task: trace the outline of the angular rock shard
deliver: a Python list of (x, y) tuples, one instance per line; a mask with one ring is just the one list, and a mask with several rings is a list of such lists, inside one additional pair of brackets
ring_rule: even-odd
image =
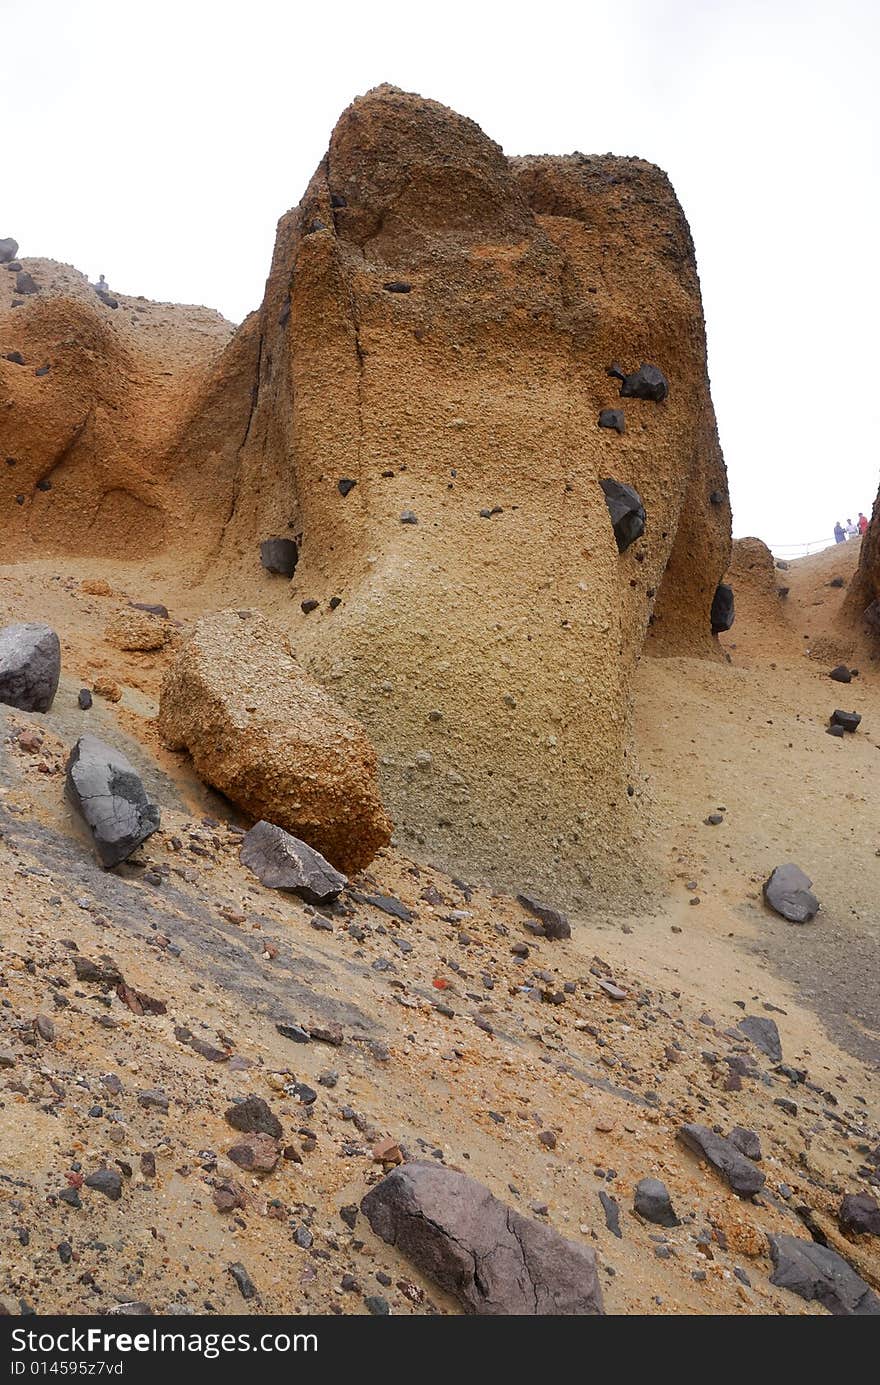
[(241, 839), (240, 860), (269, 888), (290, 890), (309, 902), (319, 904), (329, 902), (337, 898), (348, 882), (345, 875), (335, 870), (317, 850), (282, 829), (266, 821), (260, 821)]
[(0, 264), (14, 262), (18, 252), (18, 242), (10, 237), (8, 238), (0, 238)]
[(295, 572), (299, 557), (298, 545), (294, 540), (286, 538), (269, 538), (260, 543), (260, 558), (262, 566), (271, 573), (291, 577)]
[(880, 1299), (838, 1253), (813, 1241), (785, 1234), (769, 1236), (774, 1272), (769, 1279), (772, 1284), (788, 1289), (808, 1301), (818, 1301), (833, 1315), (880, 1315)]
[(349, 873), (364, 868), (391, 839), (391, 823), (381, 803), (376, 782), (377, 756), (361, 725), (345, 714), (296, 664), (286, 640), (256, 613), (227, 611), (202, 618), (163, 682), (159, 715), (159, 731), (171, 749), (188, 749), (197, 773), (256, 819), (274, 823), (315, 848), (337, 869)]
[(396, 1169), (366, 1194), (360, 1205), (374, 1232), (460, 1301), (466, 1312), (478, 1315), (598, 1315), (604, 1311), (593, 1250), (566, 1240), (550, 1227), (526, 1218), (494, 1197), (487, 1188), (464, 1174), (433, 1163), (413, 1161)]
[(38, 623), (19, 623), (0, 628), (0, 701), (24, 711), (46, 712), (50, 709), (59, 683), (61, 662), (60, 642), (56, 633), (48, 626)]
[(732, 627), (735, 617), (735, 607), (733, 590), (728, 584), (722, 583), (717, 587), (714, 595), (710, 612), (710, 624), (713, 635), (727, 631)]
[(830, 721), (832, 726), (838, 726), (845, 732), (854, 733), (860, 724), (861, 719), (861, 715), (853, 711), (848, 711), (837, 709), (832, 714)]
[(717, 1134), (708, 1127), (698, 1124), (688, 1124), (681, 1127), (677, 1133), (678, 1139), (688, 1148), (715, 1168), (738, 1195), (748, 1197), (758, 1192), (765, 1182), (765, 1176), (732, 1142)]
[(664, 1183), (656, 1178), (648, 1177), (639, 1181), (635, 1188), (634, 1199), (634, 1210), (651, 1223), (668, 1227), (677, 1227), (681, 1223), (674, 1211), (669, 1193)]
[(880, 1206), (874, 1196), (867, 1192), (847, 1194), (843, 1197), (838, 1214), (838, 1220), (842, 1231), (858, 1235), (871, 1235), (880, 1238)]
[(788, 863), (775, 868), (762, 888), (766, 903), (777, 913), (792, 922), (803, 923), (811, 920), (819, 910), (819, 901), (811, 891), (812, 880), (794, 863)]
[(77, 741), (68, 759), (66, 785), (68, 795), (89, 826), (101, 862), (107, 869), (115, 866), (131, 855), (160, 826), (160, 810), (149, 799), (139, 776), (123, 754), (91, 734), (86, 734)]
[(612, 409), (608, 408), (600, 411), (598, 422), (599, 428), (605, 428), (614, 430), (621, 434), (625, 433), (625, 416), (623, 410)]
[(777, 1025), (772, 1019), (762, 1016), (745, 1016), (736, 1027), (753, 1042), (758, 1048), (775, 1062), (780, 1062), (782, 1058), (782, 1048)]
[(620, 396), (625, 397), (636, 398), (660, 403), (667, 398), (669, 391), (668, 383), (662, 371), (654, 365), (642, 363), (636, 372), (627, 375), (617, 364), (608, 369), (608, 374), (621, 380)]
[(543, 924), (544, 935), (550, 940), (563, 940), (571, 937), (571, 925), (566, 915), (553, 907), (542, 902), (527, 894), (517, 894), (517, 900), (524, 909)]
[(646, 513), (639, 494), (631, 487), (609, 478), (600, 481), (611, 520), (618, 551), (622, 553), (644, 533), (646, 521)]

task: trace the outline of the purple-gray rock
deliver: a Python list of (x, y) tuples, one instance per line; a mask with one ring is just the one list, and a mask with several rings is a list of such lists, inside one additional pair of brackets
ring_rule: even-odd
[(625, 416), (623, 410), (613, 409), (608, 408), (600, 411), (598, 422), (598, 427), (615, 430), (620, 434), (625, 433)]
[(15, 287), (16, 293), (23, 295), (38, 293), (40, 289), (33, 277), (25, 270), (21, 270), (16, 276)]
[(0, 701), (24, 711), (46, 712), (50, 709), (58, 686), (61, 664), (60, 642), (57, 635), (49, 626), (39, 623), (19, 623), (0, 628)]
[(819, 1301), (832, 1315), (880, 1315), (880, 1300), (844, 1259), (834, 1251), (813, 1241), (785, 1234), (768, 1236), (774, 1269), (769, 1283), (788, 1289), (808, 1301)]
[(139, 776), (123, 754), (94, 736), (87, 733), (77, 741), (67, 762), (66, 788), (68, 796), (88, 824), (101, 862), (108, 869), (127, 859), (160, 825), (160, 810), (149, 799)]
[(750, 1160), (757, 1161), (762, 1160), (762, 1150), (758, 1133), (736, 1125), (730, 1132), (727, 1138), (732, 1145)]
[(297, 543), (292, 539), (278, 537), (266, 539), (260, 543), (260, 558), (262, 566), (271, 573), (291, 577), (294, 573), (298, 562), (299, 552)]
[(854, 1234), (880, 1236), (880, 1207), (875, 1197), (867, 1192), (845, 1194), (838, 1213), (839, 1225), (844, 1232), (850, 1232)]
[(745, 1016), (737, 1025), (738, 1030), (748, 1038), (765, 1054), (775, 1062), (780, 1062), (782, 1058), (782, 1048), (777, 1025), (772, 1019), (762, 1016)]
[(225, 1113), (225, 1119), (230, 1126), (244, 1133), (263, 1134), (279, 1139), (283, 1133), (282, 1125), (265, 1100), (257, 1095), (250, 1095), (243, 1101), (234, 1103)]
[(660, 368), (643, 362), (637, 371), (627, 375), (618, 365), (612, 365), (607, 372), (610, 376), (618, 378), (621, 382), (620, 397), (629, 397), (658, 402), (665, 400), (669, 391), (668, 383)]
[(414, 1161), (396, 1168), (366, 1194), (360, 1205), (374, 1232), (405, 1255), (416, 1267), (457, 1298), (467, 1312), (477, 1315), (549, 1316), (602, 1314), (604, 1310), (593, 1250), (563, 1239), (552, 1227), (526, 1218), (494, 1197), (488, 1189), (466, 1175), (432, 1162)]
[(8, 238), (0, 238), (0, 264), (8, 263), (15, 260), (19, 249), (18, 242), (10, 237)]
[(828, 676), (833, 680), (845, 684), (849, 684), (853, 678), (850, 670), (846, 665), (840, 664), (831, 670)]
[(735, 622), (735, 607), (733, 590), (728, 584), (722, 583), (717, 586), (713, 599), (710, 612), (710, 622), (712, 634), (718, 634), (729, 630)]
[(634, 1210), (646, 1220), (657, 1225), (669, 1227), (679, 1226), (680, 1222), (673, 1209), (669, 1193), (664, 1183), (654, 1177), (648, 1177), (639, 1181), (634, 1191)]
[(571, 927), (567, 916), (561, 912), (529, 895), (521, 893), (517, 895), (517, 902), (531, 915), (542, 923), (544, 935), (551, 940), (563, 940), (571, 937)]
[(644, 533), (646, 521), (646, 513), (640, 495), (632, 488), (608, 477), (599, 481), (604, 493), (618, 550), (621, 554)]
[(758, 1192), (765, 1182), (765, 1177), (761, 1170), (730, 1141), (717, 1134), (708, 1127), (698, 1124), (686, 1124), (679, 1129), (677, 1136), (682, 1143), (699, 1157), (703, 1158), (722, 1175), (734, 1192), (743, 1197), (749, 1197)]
[(122, 1188), (122, 1182), (120, 1174), (114, 1170), (102, 1168), (87, 1176), (84, 1180), (86, 1186), (101, 1192), (109, 1199), (115, 1201), (120, 1200)]
[(348, 882), (346, 876), (335, 869), (318, 851), (274, 824), (261, 820), (243, 836), (240, 849), (240, 859), (266, 887), (292, 891), (308, 902), (318, 904), (329, 902), (337, 898)]
[(861, 715), (853, 711), (848, 711), (837, 709), (832, 714), (830, 721), (830, 726), (839, 726), (846, 732), (851, 733), (855, 732), (861, 720)]
[(810, 921), (819, 910), (819, 901), (811, 892), (812, 882), (798, 866), (791, 862), (775, 868), (763, 887), (764, 899), (773, 910), (790, 921), (800, 923)]
[(257, 1290), (246, 1268), (239, 1261), (228, 1266), (229, 1273), (235, 1281), (244, 1299), (249, 1300), (256, 1296)]

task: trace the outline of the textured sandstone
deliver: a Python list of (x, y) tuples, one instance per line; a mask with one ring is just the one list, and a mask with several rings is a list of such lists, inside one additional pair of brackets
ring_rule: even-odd
[(105, 640), (119, 650), (147, 652), (162, 648), (168, 640), (170, 632), (169, 627), (165, 621), (149, 613), (134, 609), (124, 609), (116, 614), (108, 623), (105, 630)]
[(267, 819), (308, 843), (345, 874), (364, 868), (390, 840), (391, 826), (376, 786), (376, 754), (361, 726), (337, 707), (330, 696), (302, 673), (283, 638), (257, 613), (227, 611), (202, 618), (163, 682), (158, 727), (170, 748), (189, 751), (197, 773), (256, 819)]

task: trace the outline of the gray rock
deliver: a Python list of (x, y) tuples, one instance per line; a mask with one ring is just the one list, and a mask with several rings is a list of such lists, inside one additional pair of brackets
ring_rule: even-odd
[(751, 1196), (758, 1192), (765, 1182), (765, 1177), (761, 1170), (730, 1141), (718, 1135), (708, 1127), (698, 1124), (688, 1124), (681, 1127), (677, 1133), (679, 1140), (688, 1148), (715, 1168), (738, 1195), (745, 1197)]
[(606, 1228), (617, 1238), (622, 1239), (622, 1233), (620, 1225), (620, 1208), (616, 1200), (603, 1190), (600, 1190), (598, 1196), (604, 1212)]
[(780, 1062), (782, 1058), (782, 1048), (777, 1025), (772, 1019), (762, 1016), (745, 1016), (736, 1027), (763, 1052), (775, 1062)]
[(269, 538), (260, 543), (260, 558), (262, 566), (268, 571), (272, 573), (289, 577), (294, 574), (298, 562), (299, 554), (298, 544), (293, 540), (286, 538)]
[(19, 249), (18, 242), (11, 238), (0, 238), (0, 264), (11, 262), (15, 260)]
[(255, 1297), (257, 1293), (256, 1288), (244, 1265), (239, 1262), (228, 1265), (229, 1273), (235, 1281), (244, 1299), (249, 1300)]
[(714, 635), (731, 629), (735, 619), (735, 607), (733, 590), (728, 584), (722, 583), (717, 586), (713, 599), (710, 612), (710, 620), (711, 630)]
[(730, 1131), (727, 1138), (731, 1144), (750, 1160), (757, 1161), (762, 1160), (762, 1150), (759, 1137), (756, 1132), (737, 1126)]
[(634, 489), (610, 478), (599, 480), (606, 500), (619, 553), (622, 553), (644, 533), (646, 521), (646, 513), (640, 496)]
[(120, 1174), (114, 1170), (105, 1168), (100, 1169), (86, 1177), (84, 1181), (86, 1186), (101, 1192), (109, 1199), (115, 1201), (121, 1199), (122, 1183)]
[(22, 270), (16, 275), (15, 290), (18, 294), (27, 295), (37, 293), (41, 290), (31, 275), (26, 270)]
[(674, 1227), (680, 1225), (680, 1221), (675, 1214), (669, 1193), (664, 1183), (656, 1178), (648, 1177), (639, 1181), (634, 1191), (634, 1210), (649, 1222), (666, 1227)]
[(561, 912), (529, 895), (521, 893), (517, 895), (517, 902), (530, 914), (543, 924), (544, 935), (551, 940), (563, 940), (571, 937), (571, 927), (567, 916)]
[(225, 1113), (227, 1123), (241, 1132), (255, 1134), (265, 1134), (279, 1140), (283, 1132), (281, 1123), (264, 1099), (256, 1095), (250, 1095), (243, 1101), (234, 1103)]
[(375, 1233), (398, 1250), (459, 1301), (467, 1312), (478, 1315), (554, 1316), (603, 1314), (604, 1310), (593, 1250), (563, 1239), (552, 1227), (526, 1218), (494, 1197), (487, 1188), (464, 1174), (431, 1162), (415, 1161), (394, 1170), (366, 1194), (360, 1205)]
[(803, 923), (812, 919), (819, 910), (819, 901), (811, 892), (812, 882), (798, 866), (791, 862), (775, 868), (763, 887), (764, 899), (775, 912), (792, 922)]
[(92, 735), (86, 734), (77, 741), (67, 762), (66, 792), (90, 828), (99, 857), (105, 868), (113, 867), (128, 858), (160, 825), (160, 809), (149, 800), (139, 776), (123, 754)]
[(840, 664), (830, 671), (828, 676), (833, 680), (840, 683), (849, 684), (852, 680), (852, 675), (850, 670), (846, 665)]
[(598, 420), (598, 427), (603, 428), (616, 430), (619, 434), (625, 433), (625, 416), (623, 410), (613, 409), (601, 409)]
[(880, 1236), (880, 1207), (875, 1197), (867, 1192), (844, 1195), (838, 1214), (839, 1223), (842, 1230), (854, 1234)]
[(786, 1288), (808, 1301), (818, 1301), (833, 1315), (880, 1315), (880, 1300), (844, 1259), (834, 1251), (813, 1241), (785, 1234), (768, 1236), (774, 1269), (769, 1281), (776, 1286)]
[(839, 726), (846, 732), (851, 733), (855, 732), (861, 720), (860, 714), (843, 710), (837, 709), (832, 714), (830, 721), (831, 726)]
[(613, 365), (608, 369), (608, 374), (617, 378), (621, 381), (620, 397), (628, 397), (660, 402), (667, 398), (669, 390), (668, 383), (660, 368), (643, 362), (635, 373), (625, 374), (619, 366)]
[(61, 663), (60, 644), (57, 634), (48, 626), (38, 623), (23, 623), (10, 625), (0, 629), (0, 701), (24, 711), (46, 712), (50, 709), (58, 686)]
[(333, 868), (318, 851), (274, 824), (261, 820), (243, 837), (240, 849), (240, 860), (255, 874), (262, 884), (270, 888), (290, 890), (308, 902), (319, 904), (335, 900), (347, 884), (347, 877)]

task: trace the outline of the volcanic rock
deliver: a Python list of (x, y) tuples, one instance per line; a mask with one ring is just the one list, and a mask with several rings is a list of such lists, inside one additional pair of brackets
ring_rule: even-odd
[(543, 903), (529, 895), (521, 893), (517, 895), (517, 901), (526, 911), (542, 923), (544, 936), (552, 940), (563, 940), (571, 937), (571, 928), (567, 915), (552, 907)]
[(645, 529), (646, 515), (640, 496), (634, 489), (607, 477), (600, 481), (610, 516), (618, 551), (622, 553), (641, 536)]
[(649, 1222), (659, 1225), (670, 1227), (679, 1226), (680, 1222), (673, 1209), (669, 1193), (664, 1183), (656, 1178), (648, 1177), (639, 1181), (634, 1191), (634, 1209)]
[(309, 902), (318, 904), (329, 902), (336, 898), (347, 884), (347, 877), (336, 870), (311, 846), (272, 824), (261, 820), (243, 837), (240, 852), (240, 860), (269, 888), (290, 890)]
[(851, 712), (837, 709), (833, 712), (830, 721), (832, 726), (838, 726), (842, 728), (844, 732), (854, 733), (861, 721), (861, 716), (855, 712)]
[(467, 1312), (479, 1315), (551, 1316), (600, 1314), (604, 1312), (594, 1253), (587, 1247), (564, 1240), (552, 1227), (524, 1217), (495, 1198), (487, 1188), (464, 1174), (438, 1164), (418, 1161), (401, 1165), (368, 1192), (360, 1206), (375, 1233), (398, 1250), (460, 1302)]
[(848, 1194), (843, 1197), (838, 1214), (838, 1220), (842, 1230), (851, 1234), (880, 1236), (880, 1207), (875, 1197), (866, 1192)]
[(710, 614), (710, 620), (711, 630), (713, 635), (727, 631), (732, 627), (735, 617), (734, 595), (731, 586), (721, 582), (716, 589), (713, 599)]
[(365, 867), (390, 840), (391, 824), (380, 800), (376, 780), (376, 754), (360, 725), (341, 711), (324, 690), (307, 678), (293, 659), (288, 643), (258, 615), (228, 611), (202, 618), (163, 682), (159, 715), (160, 732), (171, 749), (188, 749), (197, 773), (257, 819), (276, 824), (316, 849), (338, 869), (348, 873)]
[(780, 1062), (782, 1058), (782, 1049), (777, 1025), (772, 1019), (762, 1016), (746, 1016), (738, 1023), (737, 1028), (751, 1040), (758, 1048), (775, 1062)]
[(616, 430), (620, 434), (625, 433), (625, 418), (624, 411), (620, 410), (607, 408), (600, 411), (598, 422), (598, 427)]
[(105, 868), (113, 867), (131, 855), (160, 826), (160, 810), (149, 799), (139, 776), (123, 754), (92, 735), (86, 734), (77, 741), (68, 759), (66, 785), (68, 795), (89, 826), (101, 861)]
[(0, 629), (0, 701), (24, 711), (47, 712), (51, 706), (59, 683), (61, 662), (59, 637), (50, 627), (37, 623), (12, 624)]
[(743, 1197), (748, 1197), (758, 1192), (765, 1182), (765, 1176), (732, 1142), (717, 1134), (707, 1127), (699, 1124), (686, 1124), (679, 1129), (678, 1138), (684, 1145), (706, 1161), (722, 1175), (734, 1192)]
[(250, 1134), (265, 1134), (277, 1139), (283, 1134), (281, 1123), (263, 1098), (256, 1095), (250, 1095), (243, 1101), (234, 1103), (225, 1113), (226, 1122), (239, 1131)]
[(615, 365), (609, 368), (608, 374), (617, 377), (621, 382), (620, 397), (629, 397), (657, 402), (661, 402), (667, 398), (669, 389), (667, 380), (659, 368), (650, 364), (642, 363), (636, 372), (625, 374), (620, 367)]
[(788, 1289), (804, 1299), (819, 1301), (832, 1315), (880, 1315), (880, 1299), (838, 1253), (828, 1247), (791, 1235), (769, 1235), (770, 1248), (774, 1269), (769, 1281), (776, 1286)]
[(260, 543), (260, 558), (262, 566), (271, 573), (291, 577), (295, 572), (299, 557), (299, 551), (297, 543), (293, 540), (286, 538), (269, 538)]
[(731, 1129), (727, 1138), (731, 1144), (750, 1160), (757, 1161), (762, 1160), (762, 1150), (759, 1137), (756, 1132), (738, 1126)]
[(15, 289), (18, 294), (25, 295), (35, 294), (40, 292), (39, 286), (33, 278), (27, 271), (21, 270), (16, 277)]
[(120, 1174), (114, 1170), (102, 1168), (87, 1176), (84, 1180), (86, 1186), (101, 1192), (109, 1199), (115, 1201), (121, 1198), (122, 1182)]
[(811, 892), (812, 882), (800, 868), (791, 862), (775, 868), (763, 887), (763, 895), (769, 906), (784, 918), (797, 923), (803, 923), (811, 920), (819, 910), (819, 901)]
[(845, 664), (840, 664), (831, 670), (828, 676), (833, 680), (842, 683), (849, 684), (852, 680), (852, 675), (850, 670)]
[(18, 242), (10, 237), (8, 238), (0, 238), (0, 264), (4, 264), (15, 261), (19, 249)]

